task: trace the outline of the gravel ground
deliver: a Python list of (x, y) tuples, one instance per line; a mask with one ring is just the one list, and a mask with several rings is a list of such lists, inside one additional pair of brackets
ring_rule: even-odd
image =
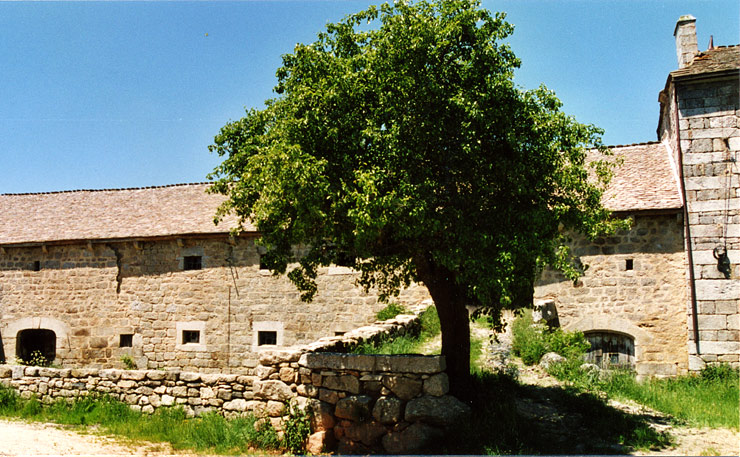
[(190, 456), (194, 454), (174, 454), (168, 445), (159, 443), (140, 443), (129, 445), (111, 438), (89, 434), (81, 434), (54, 424), (30, 423), (15, 421), (0, 420), (0, 456), (116, 456), (120, 455), (151, 456)]

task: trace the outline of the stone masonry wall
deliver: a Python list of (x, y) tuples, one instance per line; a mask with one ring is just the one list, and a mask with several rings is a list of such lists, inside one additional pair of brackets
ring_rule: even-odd
[(415, 315), (404, 315), (357, 330), (340, 337), (327, 338), (299, 348), (263, 352), (253, 375), (218, 374), (155, 370), (129, 370), (82, 368), (52, 368), (0, 365), (0, 382), (19, 391), (22, 397), (36, 396), (45, 403), (96, 393), (108, 395), (148, 414), (161, 407), (180, 406), (190, 415), (198, 415), (208, 411), (218, 411), (228, 417), (250, 412), (269, 419), (276, 429), (281, 430), (286, 404), (291, 403), (312, 413), (312, 434), (309, 439), (308, 450), (315, 453), (335, 449), (342, 453), (410, 453), (421, 449), (443, 436), (446, 431), (470, 412), (469, 407), (448, 395), (449, 386), (443, 356), (375, 356), (316, 352), (342, 348), (348, 349), (360, 343), (407, 332), (418, 331), (418, 315), (428, 304), (415, 307)]
[[(240, 238), (233, 244), (224, 236), (220, 238), (189, 238), (167, 240), (21, 247), (6, 247), (0, 254), (0, 332), (4, 357), (11, 360), (16, 354), (17, 337), (23, 329), (52, 329), (56, 336), (56, 364), (66, 367), (122, 368), (120, 357), (125, 354), (132, 356), (139, 368), (248, 374), (257, 366), (260, 350), (289, 347), (346, 332), (374, 321), (376, 312), (384, 307), (373, 293), (366, 293), (354, 285), (355, 275), (344, 267), (323, 268), (318, 279), (319, 292), (312, 303), (301, 302), (297, 290), (284, 276), (277, 277), (259, 268), (259, 254), (252, 238)], [(428, 295), (424, 287), (415, 287), (403, 292), (400, 303), (417, 303)], [(258, 331), (275, 331), (277, 346), (258, 346)], [(185, 256), (201, 256), (202, 270), (184, 270)], [(182, 341), (184, 329), (199, 332), (198, 343)], [(131, 347), (121, 347), (121, 335), (131, 335)]]
[[(678, 214), (654, 215), (642, 215), (637, 214), (631, 230), (608, 237), (599, 238), (592, 242), (580, 237), (571, 241), (572, 252), (587, 269), (576, 285), (554, 271), (545, 271), (536, 286), (535, 297), (538, 301), (554, 300), (560, 325), (568, 330), (593, 331), (610, 331), (629, 335), (635, 342), (636, 372), (641, 376), (673, 376), (687, 372), (686, 328), (685, 307), (687, 292), (685, 278), (685, 254), (683, 248), (682, 223)], [(632, 264), (632, 270), (626, 265), (630, 259)]]
[[(674, 80), (678, 103), (678, 113), (687, 203), (691, 233), (690, 248), (693, 252), (699, 340), (698, 348), (694, 338), (692, 307), (689, 306), (688, 327), (690, 370), (700, 370), (707, 362), (725, 362), (740, 366), (740, 167), (737, 162), (740, 149), (740, 107), (738, 79), (737, 74), (730, 78), (700, 81)], [(718, 260), (715, 256), (714, 248), (726, 248), (730, 262), (728, 276), (718, 269)], [(674, 115), (676, 107), (672, 105), (670, 115)]]

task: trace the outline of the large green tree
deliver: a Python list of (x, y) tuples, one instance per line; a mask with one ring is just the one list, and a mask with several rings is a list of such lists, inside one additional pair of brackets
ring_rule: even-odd
[[(210, 190), (229, 196), (219, 214), (233, 213), (257, 226), (267, 253), (264, 261), (277, 273), (286, 273), (309, 301), (316, 291), (317, 267), (342, 262), (360, 271), (359, 282), (387, 298), (412, 281), (421, 281), (428, 288), (440, 316), (442, 331), (442, 353), (446, 358), (453, 391), (465, 396), (469, 371), (469, 320), (466, 305), (475, 305), (497, 325), (502, 310), (531, 306), (535, 277), (548, 264), (573, 277), (578, 271), (571, 264), (563, 234), (573, 230), (592, 236), (613, 226), (599, 201), (609, 173), (601, 160), (592, 172), (586, 160), (587, 149), (606, 151), (601, 142), (599, 128), (580, 124), (560, 111), (561, 102), (544, 87), (526, 92), (511, 81), (519, 62), (507, 44), (500, 42), (514, 30), (501, 14), (490, 14), (475, 1), (441, 0), (435, 3), (423, 1), (373, 7), (328, 26), (313, 44), (298, 44), (277, 71), (276, 98), (223, 127), (210, 148), (225, 159), (208, 178), (216, 180)], [(305, 246), (299, 259), (294, 257), (295, 245)]]

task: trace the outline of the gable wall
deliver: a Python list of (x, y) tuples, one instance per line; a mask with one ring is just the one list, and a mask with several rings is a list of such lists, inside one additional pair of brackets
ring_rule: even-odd
[[(259, 267), (259, 255), (252, 239), (239, 239), (234, 247), (224, 239), (184, 239), (181, 247), (176, 240), (139, 242), (137, 247), (131, 242), (86, 245), (48, 246), (45, 254), (40, 247), (5, 248), (5, 254), (0, 254), (0, 333), (6, 358), (14, 358), (17, 332), (27, 328), (53, 328), (57, 336), (57, 364), (68, 366), (110, 367), (121, 366), (120, 355), (131, 354), (140, 368), (173, 368), (206, 372), (226, 371), (246, 372), (257, 364), (259, 350), (255, 346), (255, 330), (277, 330), (280, 346), (292, 346), (350, 330), (375, 320), (375, 313), (384, 307), (373, 294), (366, 294), (354, 284), (355, 275), (338, 267), (322, 269), (318, 282), (319, 292), (312, 303), (302, 303), (294, 286), (284, 277), (274, 277)], [(398, 302), (417, 303), (427, 297), (425, 288), (417, 287), (404, 292)], [(203, 270), (182, 271), (184, 255), (202, 255)], [(201, 330), (201, 344), (178, 344), (183, 329)], [(133, 334), (133, 348), (119, 348), (120, 334)], [(41, 271), (31, 271), (34, 260), (41, 263)]]
[[(682, 223), (676, 214), (662, 215), (636, 215), (631, 230), (608, 237), (603, 237), (591, 242), (582, 237), (575, 237), (571, 244), (572, 252), (587, 268), (581, 279), (575, 284), (554, 271), (545, 271), (535, 288), (535, 298), (539, 300), (554, 299), (560, 325), (567, 330), (594, 331), (610, 331), (627, 334), (635, 340), (636, 371), (643, 376), (671, 376), (687, 372), (688, 358), (686, 347), (686, 310), (685, 254), (683, 248)], [(633, 270), (626, 270), (626, 259), (633, 259)]]

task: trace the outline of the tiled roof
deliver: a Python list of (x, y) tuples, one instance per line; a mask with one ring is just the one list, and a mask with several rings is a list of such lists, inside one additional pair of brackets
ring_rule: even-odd
[(702, 52), (696, 55), (691, 63), (685, 67), (671, 72), (671, 77), (676, 78), (733, 70), (740, 70), (740, 45), (733, 46), (722, 46)]
[[(107, 190), (81, 190), (61, 192), (26, 194), (0, 194), (0, 245), (72, 240), (91, 240), (150, 237), (195, 234), (227, 233), (235, 224), (235, 218), (228, 218), (216, 226), (213, 221), (214, 213), (225, 197), (206, 193), (207, 183), (142, 188)], [(244, 229), (254, 231), (253, 226)]]
[(616, 157), (622, 157), (623, 163), (615, 172), (611, 182), (602, 199), (604, 206), (613, 211), (631, 211), (677, 209), (683, 207), (678, 179), (670, 152), (664, 144), (655, 142), (629, 145), (622, 145), (610, 147)]
[[(217, 226), (213, 223), (214, 212), (225, 197), (206, 193), (207, 183), (157, 187), (105, 190), (89, 190), (28, 194), (0, 194), (0, 245), (61, 241), (123, 239), (196, 234), (226, 233), (237, 224), (235, 218), (229, 216)], [(623, 164), (617, 171), (602, 200), (605, 206), (614, 211), (673, 209), (682, 208), (678, 184), (670, 162), (668, 150), (660, 142), (611, 147), (616, 157), (623, 157)], [(256, 231), (253, 226), (247, 225), (245, 231)]]

